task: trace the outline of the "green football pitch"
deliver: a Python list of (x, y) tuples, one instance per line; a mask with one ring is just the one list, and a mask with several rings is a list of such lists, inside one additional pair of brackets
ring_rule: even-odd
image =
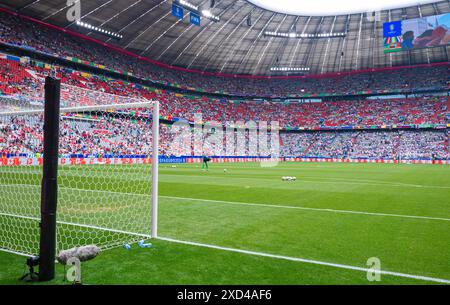
[[(116, 245), (93, 260), (82, 264), (82, 279), (85, 284), (427, 284), (450, 283), (450, 167), (437, 165), (352, 164), (322, 163), (282, 163), (272, 168), (263, 168), (258, 163), (210, 164), (210, 171), (202, 171), (199, 164), (161, 165), (159, 181), (159, 239), (149, 241), (152, 248), (140, 248), (134, 243), (130, 251), (122, 248), (121, 236)], [(66, 197), (83, 203), (84, 209), (64, 210), (64, 205), (60, 205), (61, 213), (70, 214), (73, 221), (82, 223), (84, 218), (93, 219), (100, 224), (120, 217), (121, 207), (133, 201), (133, 222), (125, 224), (132, 232), (149, 229), (149, 184), (138, 179), (142, 172), (148, 172), (148, 166), (96, 166), (62, 167), (59, 173), (67, 178), (59, 191), (75, 190), (78, 194)], [(13, 210), (26, 198), (33, 197), (28, 208), (39, 212), (39, 168), (24, 167), (13, 170), (0, 170), (0, 205), (10, 214), (22, 212)], [(36, 228), (29, 228), (25, 237), (11, 232), (10, 226), (16, 221), (27, 227), (26, 219), (11, 220), (9, 216), (0, 216), (0, 240), (8, 240), (15, 248), (28, 247), (38, 240)], [(0, 284), (19, 284), (18, 278), (24, 273), (24, 257), (0, 251)], [(368, 281), (369, 258), (375, 258), (380, 261), (381, 281)], [(50, 284), (63, 284), (63, 267), (57, 264), (57, 277)], [(96, 196), (111, 198), (108, 205), (96, 206)], [(68, 232), (71, 242), (76, 246), (78, 238), (85, 236)], [(297, 181), (282, 181), (281, 176), (296, 176)], [(118, 188), (111, 181), (115, 179), (123, 181)], [(80, 191), (86, 187), (85, 198), (80, 198)], [(142, 200), (130, 200), (131, 196), (141, 196)], [(4, 207), (9, 201), (11, 208)]]

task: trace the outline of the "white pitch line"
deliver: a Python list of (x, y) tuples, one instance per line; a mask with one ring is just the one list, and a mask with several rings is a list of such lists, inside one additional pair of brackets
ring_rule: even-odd
[[(159, 195), (158, 198), (164, 198), (178, 200), (200, 201), (203, 202), (218, 203), (234, 205), (254, 206), (261, 207), (291, 209), (312, 211), (327, 212), (347, 214), (367, 215), (374, 216), (379, 216), (416, 219), (436, 220), (441, 221), (450, 221), (450, 218), (445, 218), (425, 216), (421, 216), (397, 214), (370, 212), (347, 210), (340, 210), (324, 208), (317, 208), (294, 206), (279, 205), (271, 204), (253, 203), (239, 202), (216, 200), (182, 197), (169, 196)], [(94, 192), (103, 193), (117, 194), (129, 196), (152, 197), (148, 194), (142, 194), (121, 192), (117, 192), (106, 190), (98, 190), (82, 189), (63, 187), (59, 187), (60, 190), (64, 189), (76, 191)], [(39, 185), (13, 184), (6, 185), (0, 185), (0, 187), (16, 186), (20, 186), (39, 187)]]
[(431, 220), (450, 221), (450, 218), (445, 218), (422, 216), (407, 215), (397, 214), (381, 213), (346, 210), (341, 210), (322, 208), (316, 208), (293, 206), (266, 204), (255, 203), (237, 202), (228, 201), (214, 200), (181, 197), (165, 196), (160, 195), (159, 197), (178, 200), (200, 201), (207, 202), (216, 203), (220, 203), (234, 205), (257, 206), (261, 207), (278, 208), (289, 209), (306, 210), (313, 211), (328, 212), (348, 214), (356, 214), (376, 216), (398, 217), (402, 218), (423, 219)]
[[(110, 232), (136, 236), (140, 237), (151, 238), (150, 234), (132, 232), (130, 231), (118, 230), (120, 229), (107, 228), (93, 225), (83, 224), (57, 220), (57, 224), (61, 224), (80, 227), (84, 228), (101, 230)], [(39, 221), (42, 220), (38, 217), (33, 217), (21, 215), (5, 213), (0, 212), (0, 216), (12, 217), (15, 218), (31, 220), (35, 221)]]
[(304, 263), (319, 265), (338, 268), (358, 271), (375, 273), (385, 275), (391, 275), (391, 276), (407, 278), (418, 280), (435, 282), (445, 284), (450, 284), (450, 280), (417, 275), (408, 274), (404, 273), (381, 270), (376, 270), (348, 265), (332, 263), (314, 260), (285, 256), (266, 253), (246, 250), (232, 248), (213, 245), (175, 239), (163, 237), (157, 237), (157, 239), (169, 242), (201, 247), (219, 250), (251, 255), (285, 260)]
[[(398, 187), (402, 187), (421, 188), (444, 189), (450, 189), (450, 186), (438, 186), (428, 185), (410, 184), (398, 182), (393, 183), (387, 182), (385, 183), (381, 181), (373, 180), (358, 180), (362, 182), (360, 182), (349, 179), (331, 178), (323, 178), (332, 181), (309, 180), (303, 180), (304, 177), (299, 177), (302, 182), (316, 183), (329, 184), (342, 184), (359, 185), (380, 186), (389, 187), (387, 186)], [(368, 182), (370, 183), (365, 183), (364, 181)], [(308, 178), (313, 178), (312, 176)]]
[(40, 221), (40, 218), (38, 217), (22, 215), (13, 214), (9, 213), (6, 213), (0, 212), (0, 216), (12, 217), (17, 218), (23, 219), (36, 221)]
[(33, 255), (24, 253), (17, 251), (12, 250), (4, 248), (0, 248), (0, 251), (8, 253), (17, 255), (27, 257), (31, 257), (35, 255)]
[[(421, 188), (434, 189), (450, 189), (450, 186), (424, 185), (416, 184), (412, 184), (397, 182), (388, 182), (376, 180), (360, 180), (336, 178), (321, 178), (326, 180), (330, 180), (332, 181), (310, 180), (305, 180), (302, 178), (316, 178), (311, 176), (303, 176), (299, 177), (302, 182), (316, 184), (336, 184), (359, 185), (391, 187)], [(147, 181), (148, 179), (144, 178), (136, 177), (139, 173), (134, 170), (130, 170), (131, 172), (119, 170), (106, 173), (99, 170), (93, 175), (110, 176), (117, 180), (126, 180)], [(70, 170), (66, 170), (63, 168), (61, 175), (75, 177), (86, 177), (86, 176), (77, 172), (73, 172)], [(16, 173), (20, 174), (24, 172), (20, 171), (9, 171), (5, 173)], [(258, 179), (259, 181), (263, 180), (271, 182), (275, 180), (267, 178), (265, 179)], [(164, 176), (168, 176), (179, 177), (179, 175), (164, 174)], [(247, 180), (248, 178), (241, 177), (236, 179), (243, 179)], [(119, 177), (116, 173), (120, 173), (123, 174)], [(133, 176), (132, 178), (128, 177), (124, 177), (127, 175)], [(204, 177), (194, 177), (196, 178), (200, 178), (201, 181)], [(34, 172), (34, 174), (39, 174), (42, 172)], [(193, 172), (197, 169), (192, 169)], [(189, 167), (184, 169), (190, 169)], [(223, 176), (216, 176), (219, 177)]]
[[(299, 175), (298, 180), (305, 183), (318, 184), (334, 184), (332, 185), (340, 184), (353, 185), (376, 186), (388, 187), (413, 188), (418, 188), (441, 189), (450, 189), (450, 186), (444, 186), (422, 185), (402, 183), (392, 183), (386, 182), (386, 183), (376, 180), (372, 180), (373, 182), (368, 183), (355, 181), (351, 181), (337, 178), (337, 179), (331, 181), (311, 180), (306, 180), (302, 178), (305, 178)], [(268, 178), (258, 178), (257, 181), (266, 181), (272, 183), (276, 180), (279, 181), (278, 179)], [(165, 177), (175, 177), (179, 178), (181, 175), (171, 174), (164, 174)], [(233, 179), (238, 180), (251, 180), (252, 178), (243, 177), (233, 178)], [(226, 180), (224, 176), (217, 175), (213, 177), (221, 178)], [(190, 177), (193, 178), (198, 178), (198, 180), (202, 180), (206, 177)], [(358, 180), (361, 181), (372, 181), (370, 180)], [(232, 182), (227, 185), (234, 185)], [(327, 179), (330, 180), (330, 178)]]

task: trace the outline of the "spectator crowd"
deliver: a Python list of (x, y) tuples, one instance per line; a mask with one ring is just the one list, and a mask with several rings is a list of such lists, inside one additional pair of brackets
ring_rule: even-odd
[(54, 67), (50, 70), (4, 59), (0, 59), (0, 94), (30, 101), (35, 104), (43, 101), (43, 87), (44, 77), (49, 74), (54, 74), (62, 80), (62, 107), (87, 106), (106, 104), (116, 104), (150, 100), (160, 100), (160, 114), (168, 120), (183, 119), (192, 122), (196, 119), (196, 115), (200, 114), (203, 122), (210, 121), (216, 121), (223, 124), (232, 124), (238, 122), (277, 122), (281, 128), (333, 128), (349, 126), (365, 126), (441, 124), (446, 125), (448, 121), (448, 111), (450, 103), (448, 96), (437, 96), (409, 98), (371, 99), (313, 102), (306, 103), (297, 101), (281, 102), (213, 98), (202, 95), (189, 95), (147, 87), (114, 79), (110, 79), (77, 71), (62, 67)]
[[(161, 125), (160, 153), (167, 155), (192, 155), (194, 147), (200, 145), (209, 156), (215, 152), (214, 145), (206, 140), (211, 134), (206, 132), (200, 139), (194, 137), (191, 129), (181, 135), (176, 133), (170, 124), (177, 121), (195, 122), (200, 114), (202, 122), (215, 121), (221, 126), (241, 126), (249, 122), (277, 122), (282, 129), (279, 140), (281, 156), (292, 157), (365, 158), (449, 158), (449, 114), (450, 101), (448, 96), (426, 96), (407, 98), (371, 99), (307, 102), (287, 100), (280, 102), (267, 101), (263, 97), (280, 97), (295, 94), (308, 94), (323, 93), (345, 95), (361, 91), (438, 88), (449, 88), (448, 65), (371, 73), (366, 72), (330, 77), (283, 79), (264, 79), (209, 77), (197, 73), (183, 72), (161, 67), (116, 51), (105, 52), (104, 46), (62, 33), (20, 18), (0, 12), (0, 42), (11, 44), (58, 56), (76, 57), (122, 71), (129, 71), (139, 77), (203, 89), (208, 92), (223, 91), (239, 97), (212, 97), (199, 92), (188, 94), (170, 90), (152, 88), (118, 79), (77, 71), (67, 67), (39, 65), (0, 58), (0, 112), (13, 112), (8, 116), (0, 116), (0, 156), (42, 153), (42, 115), (14, 116), (13, 111), (43, 107), (44, 77), (53, 74), (62, 80), (61, 107), (69, 107), (120, 104), (157, 99), (160, 103), (160, 113), (165, 124)], [(145, 155), (150, 153), (152, 140), (150, 124), (151, 113), (147, 107), (126, 110), (127, 115), (108, 114), (103, 111), (85, 116), (64, 115), (61, 120), (60, 155)], [(248, 130), (244, 132), (244, 140), (229, 147), (225, 140), (218, 140), (225, 154), (238, 155), (255, 155), (250, 146), (253, 135)], [(390, 129), (385, 127), (414, 125), (413, 129)], [(426, 125), (440, 125), (442, 129), (416, 129)], [(290, 129), (311, 130), (291, 132)], [(349, 131), (339, 131), (330, 129), (349, 129)], [(257, 101), (249, 96), (259, 96)], [(236, 137), (239, 131), (233, 131)]]
[[(429, 159), (433, 157), (447, 160), (449, 156), (449, 132), (445, 130), (403, 130), (377, 131), (348, 131), (344, 132), (330, 131), (302, 132), (282, 132), (279, 136), (279, 156), (284, 157), (360, 158), (381, 159)], [(62, 117), (60, 125), (60, 143), (59, 154), (66, 156), (80, 155), (87, 156), (111, 156), (150, 155), (152, 151), (152, 138), (151, 123), (147, 120), (115, 116), (99, 116), (92, 119)], [(249, 131), (234, 131), (231, 137), (221, 137), (214, 141), (205, 129), (199, 138), (195, 138), (193, 128), (188, 128), (182, 131), (170, 125), (161, 124), (159, 154), (168, 156), (193, 155), (262, 156), (270, 156), (273, 143), (268, 135), (266, 152), (252, 148), (252, 144), (261, 146), (263, 138), (258, 138), (252, 142), (251, 137), (259, 137)], [(43, 132), (43, 119), (41, 114), (34, 115), (13, 115), (0, 117), (0, 156), (13, 155), (13, 156), (42, 154)], [(243, 141), (237, 141), (237, 132), (241, 132)], [(202, 149), (195, 151), (195, 144)]]
[(352, 94), (363, 91), (384, 90), (400, 90), (404, 89), (413, 90), (428, 88), (449, 88), (448, 65), (430, 67), (402, 69), (393, 71), (367, 72), (337, 75), (330, 77), (272, 78), (247, 78), (223, 76), (217, 76), (213, 77), (197, 73), (176, 70), (160, 66), (138, 58), (111, 49), (105, 50), (106, 46), (58, 31), (19, 17), (0, 12), (0, 42), (6, 43), (60, 57), (71, 57), (95, 63), (117, 71), (127, 71), (140, 78), (172, 84), (176, 84), (191, 88), (198, 88), (208, 92), (224, 92), (232, 95), (244, 97), (256, 96), (261, 97), (286, 97), (286, 96), (323, 93), (328, 94)]

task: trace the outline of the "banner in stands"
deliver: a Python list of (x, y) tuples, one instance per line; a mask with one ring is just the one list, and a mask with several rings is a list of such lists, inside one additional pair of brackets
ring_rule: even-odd
[[(281, 161), (290, 162), (316, 162), (339, 163), (378, 163), (395, 164), (399, 163), (406, 164), (433, 164), (450, 165), (450, 160), (438, 160), (422, 159), (402, 160), (398, 161), (390, 159), (350, 159), (328, 158), (304, 158), (290, 157), (288, 158), (281, 158)], [(131, 158), (59, 158), (59, 165), (63, 166), (88, 165), (123, 165), (152, 164), (152, 158)], [(43, 162), (43, 157), (2, 157), (0, 160), (0, 166), (42, 166)], [(270, 158), (248, 157), (212, 157), (211, 163), (236, 163), (259, 162), (263, 162), (274, 161)], [(202, 163), (202, 157), (159, 157), (159, 163), (164, 164)]]
[(160, 156), (159, 159), (159, 163), (163, 164), (172, 163), (187, 163), (186, 158), (184, 157), (166, 157)]
[(200, 16), (192, 12), (190, 12), (190, 23), (197, 26), (200, 26), (201, 22), (201, 20)]
[(450, 41), (450, 13), (425, 17), (384, 23), (383, 27), (384, 43), (384, 52), (386, 53), (410, 50), (415, 49), (449, 45)]
[(184, 16), (184, 11), (182, 7), (178, 6), (175, 4), (173, 4), (172, 7), (172, 15), (176, 17), (181, 20), (183, 20)]

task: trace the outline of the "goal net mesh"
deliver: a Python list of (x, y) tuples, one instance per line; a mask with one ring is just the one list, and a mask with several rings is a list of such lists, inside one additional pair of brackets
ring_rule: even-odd
[[(114, 247), (139, 240), (150, 235), (151, 228), (152, 178), (152, 121), (155, 102), (92, 91), (62, 84), (61, 89), (61, 104), (58, 167), (57, 242), (57, 251), (74, 247), (94, 244), (103, 249)], [(0, 98), (0, 249), (28, 255), (38, 255), (39, 248), (43, 139), (43, 95), (26, 99)]]

